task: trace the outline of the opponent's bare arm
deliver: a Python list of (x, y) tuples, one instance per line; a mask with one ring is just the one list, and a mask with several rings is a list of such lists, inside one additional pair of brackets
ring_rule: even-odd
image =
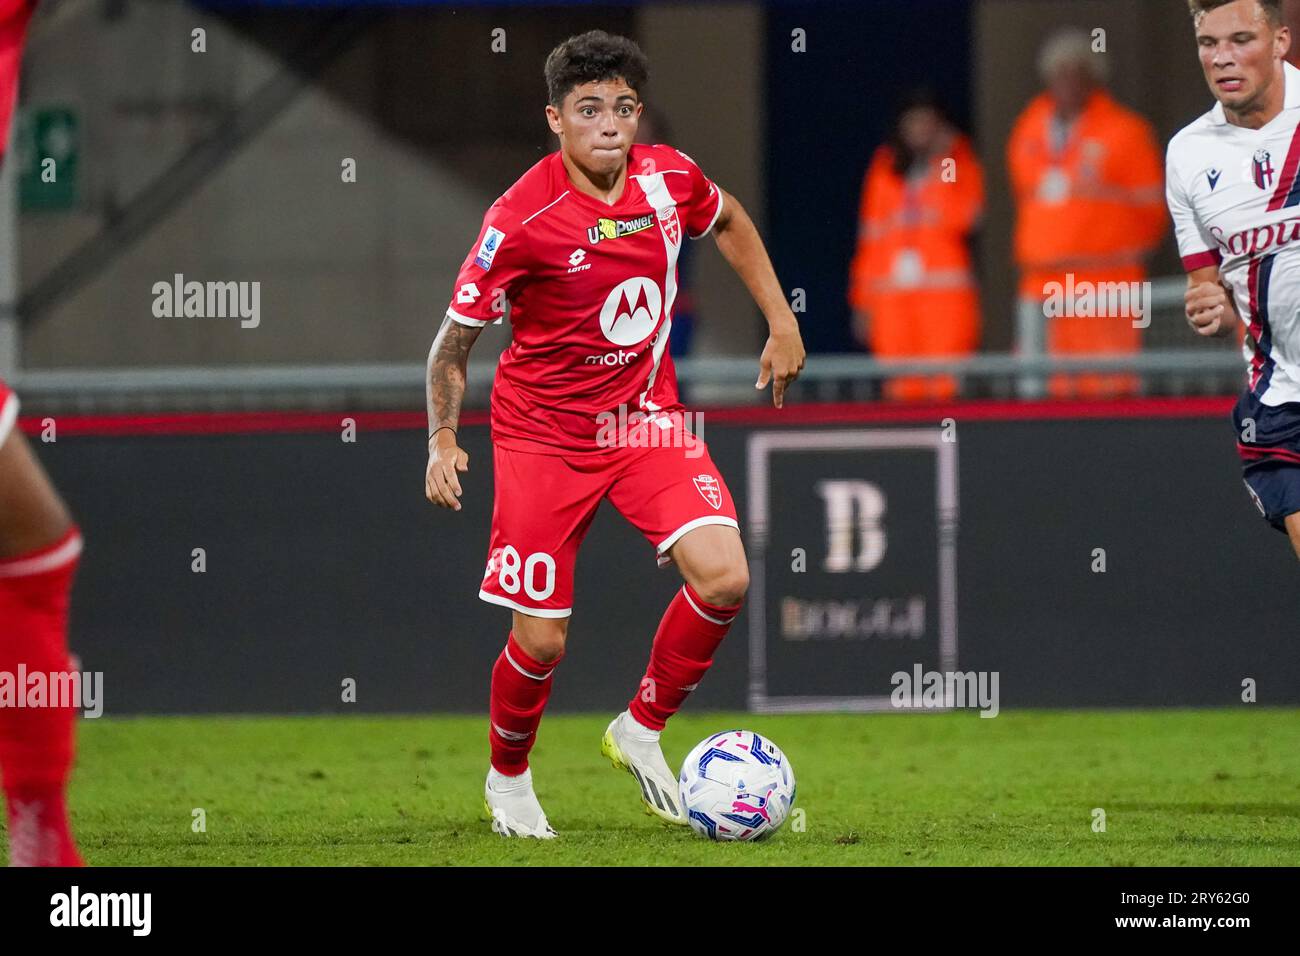
[(1188, 273), (1188, 285), (1185, 294), (1185, 313), (1189, 324), (1198, 334), (1208, 337), (1222, 337), (1234, 333), (1241, 322), (1231, 291), (1223, 282), (1217, 265), (1203, 267)]
[(723, 206), (713, 230), (719, 250), (744, 283), (768, 322), (769, 336), (760, 359), (760, 372), (755, 387), (762, 390), (772, 380), (774, 405), (781, 409), (786, 386), (796, 379), (805, 362), (805, 353), (797, 321), (786, 300), (762, 240), (751, 219), (736, 198), (720, 188)]
[(468, 471), (468, 454), (458, 446), (457, 435), (461, 406), (466, 385), (468, 354), (481, 331), (481, 327), (470, 327), (446, 316), (430, 350), (427, 363), (426, 394), (429, 428), (428, 448), (429, 452), (425, 485), (426, 497), (434, 504), (454, 510), (462, 510), (458, 499), (463, 490), (456, 473)]

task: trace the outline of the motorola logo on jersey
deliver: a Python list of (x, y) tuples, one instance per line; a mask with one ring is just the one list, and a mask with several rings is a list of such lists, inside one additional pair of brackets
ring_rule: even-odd
[(601, 310), (600, 321), (602, 331), (608, 340), (618, 346), (629, 346), (641, 343), (652, 333), (658, 322), (662, 307), (662, 295), (658, 286), (653, 280), (645, 277), (634, 277), (621, 283), (611, 291)]
[(626, 365), (635, 360), (639, 353), (633, 350), (629, 351), (618, 350), (602, 354), (587, 355), (584, 360), (585, 364), (612, 366), (621, 366)]

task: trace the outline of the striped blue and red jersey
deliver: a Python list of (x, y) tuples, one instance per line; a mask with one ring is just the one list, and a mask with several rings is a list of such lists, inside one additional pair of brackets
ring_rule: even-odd
[(1258, 130), (1230, 124), (1220, 103), (1175, 135), (1167, 147), (1166, 190), (1184, 268), (1189, 272), (1205, 266), (1218, 265), (1222, 279), (1230, 286), (1239, 312), (1249, 325), (1244, 348), (1249, 367), (1247, 387), (1256, 400), (1269, 407), (1300, 401), (1300, 70), (1284, 63), (1285, 95), (1283, 111)]

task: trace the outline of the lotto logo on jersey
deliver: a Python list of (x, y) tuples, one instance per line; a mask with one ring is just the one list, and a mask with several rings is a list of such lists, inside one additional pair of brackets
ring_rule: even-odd
[(474, 259), (474, 263), (485, 270), (490, 269), (496, 253), (505, 237), (504, 233), (494, 227), (489, 226)]
[(566, 272), (573, 273), (588, 270), (592, 267), (592, 263), (583, 261), (587, 255), (583, 249), (576, 249), (568, 258), (571, 267)]
[(713, 509), (719, 510), (722, 502), (722, 498), (719, 481), (714, 475), (702, 474), (693, 479), (695, 486), (702, 497)]
[(481, 294), (475, 283), (469, 282), (461, 286), (457, 293), (456, 300), (458, 304), (472, 304)]
[(621, 283), (610, 292), (601, 310), (600, 319), (601, 328), (608, 340), (618, 346), (629, 346), (641, 343), (648, 337), (657, 325), (662, 305), (662, 295), (656, 283), (645, 277), (634, 277)]
[(588, 228), (588, 240), (594, 244), (604, 240), (609, 240), (640, 232), (652, 227), (654, 223), (654, 217), (652, 213), (632, 220), (616, 220), (605, 218), (598, 218), (596, 225)]

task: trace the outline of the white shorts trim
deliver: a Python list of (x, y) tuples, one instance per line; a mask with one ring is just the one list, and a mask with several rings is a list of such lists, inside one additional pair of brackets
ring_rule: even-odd
[(75, 533), (60, 545), (49, 552), (30, 558), (19, 558), (0, 563), (0, 578), (12, 578), (36, 576), (65, 566), (80, 556), (83, 549), (83, 539), (80, 533)]
[(446, 311), (447, 316), (451, 318), (459, 324), (471, 327), (483, 327), (488, 324), (488, 320), (478, 320), (461, 314), (450, 308)]
[(0, 446), (4, 445), (15, 424), (19, 408), (19, 402), (16, 393), (10, 393), (0, 410)]
[(671, 562), (671, 558), (664, 553), (684, 535), (695, 528), (708, 525), (724, 525), (740, 530), (736, 520), (722, 515), (707, 515), (688, 522), (681, 526), (659, 544), (656, 549), (658, 565), (662, 567)]
[(556, 619), (570, 617), (572, 612), (572, 608), (558, 609), (540, 609), (523, 606), (508, 598), (493, 594), (480, 589), (479, 596), (484, 601), (506, 607), (535, 617)]

